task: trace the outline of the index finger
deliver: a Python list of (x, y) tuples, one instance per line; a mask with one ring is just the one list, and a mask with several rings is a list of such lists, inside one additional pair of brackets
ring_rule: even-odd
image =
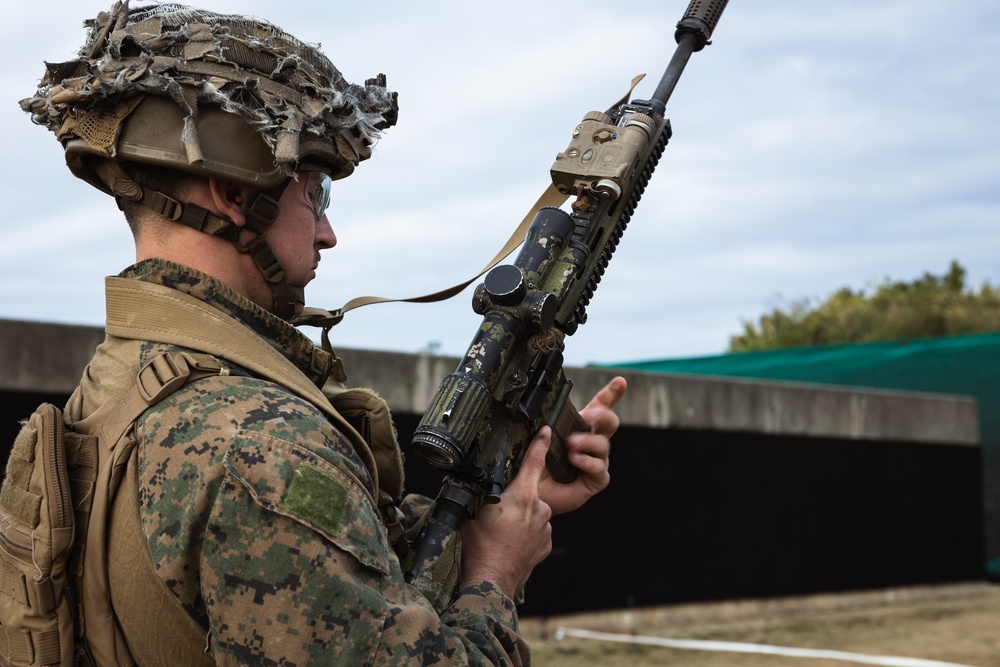
[(537, 487), (545, 468), (546, 455), (551, 443), (551, 427), (543, 426), (533, 439), (525, 454), (515, 480), (525, 480), (521, 483), (529, 484), (531, 488)]

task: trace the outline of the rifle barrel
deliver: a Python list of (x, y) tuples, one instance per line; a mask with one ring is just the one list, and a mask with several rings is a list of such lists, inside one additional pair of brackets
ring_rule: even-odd
[(652, 98), (666, 105), (692, 53), (701, 50), (708, 44), (720, 17), (729, 0), (692, 0), (677, 26), (675, 36), (678, 46), (653, 94)]

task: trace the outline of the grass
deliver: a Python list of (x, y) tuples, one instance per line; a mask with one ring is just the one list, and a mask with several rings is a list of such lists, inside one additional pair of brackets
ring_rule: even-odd
[[(949, 662), (976, 667), (1000, 667), (1000, 586), (983, 586), (962, 594), (936, 599), (924, 599), (876, 604), (871, 603), (832, 609), (799, 609), (792, 611), (762, 612), (738, 618), (718, 619), (707, 617), (664, 623), (639, 620), (632, 629), (604, 628), (609, 632), (663, 637), (757, 643), (788, 647), (823, 649), (873, 655), (901, 656)], [(534, 665), (544, 667), (566, 667), (584, 665), (599, 665), (603, 667), (640, 667), (667, 665), (674, 667), (840, 667), (857, 663), (835, 660), (666, 648), (573, 638), (558, 641), (553, 638), (539, 638), (531, 642)], [(588, 629), (602, 630), (591, 622)], [(573, 619), (561, 619), (569, 627)]]

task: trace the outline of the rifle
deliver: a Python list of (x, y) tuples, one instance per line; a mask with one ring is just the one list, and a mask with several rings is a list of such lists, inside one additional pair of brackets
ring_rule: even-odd
[(413, 449), (436, 468), (447, 473), (430, 515), (425, 519), (405, 565), (405, 579), (421, 590), (440, 611), (450, 602), (455, 563), (441, 564), (457, 556), (457, 532), (464, 519), (473, 518), (484, 503), (496, 503), (516, 472), (528, 444), (541, 426), (550, 425), (553, 435), (545, 466), (558, 482), (571, 482), (577, 473), (566, 459), (563, 439), (571, 432), (589, 430), (568, 397), (573, 384), (563, 373), (564, 340), (586, 322), (588, 306), (673, 130), (664, 115), (666, 104), (691, 54), (706, 46), (728, 0), (692, 0), (674, 33), (678, 46), (650, 100), (623, 101), (605, 112), (588, 112), (574, 131), (568, 149), (558, 154), (550, 170), (554, 186), (562, 195), (575, 196), (571, 214), (554, 207), (542, 207), (533, 219), (515, 262), (494, 267), (475, 290), (472, 309), (484, 319), (456, 370), (443, 380), (412, 437)]

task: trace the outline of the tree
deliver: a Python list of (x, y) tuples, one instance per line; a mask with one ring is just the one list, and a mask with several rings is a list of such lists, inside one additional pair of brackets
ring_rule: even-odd
[(743, 321), (743, 333), (730, 337), (729, 351), (736, 352), (916, 338), (1000, 330), (1000, 289), (985, 283), (978, 291), (965, 289), (966, 270), (954, 259), (947, 273), (939, 277), (928, 273), (910, 283), (885, 280), (875, 286), (871, 294), (843, 287), (818, 304), (807, 298), (793, 302), (785, 312), (777, 308), (759, 318), (757, 323)]

